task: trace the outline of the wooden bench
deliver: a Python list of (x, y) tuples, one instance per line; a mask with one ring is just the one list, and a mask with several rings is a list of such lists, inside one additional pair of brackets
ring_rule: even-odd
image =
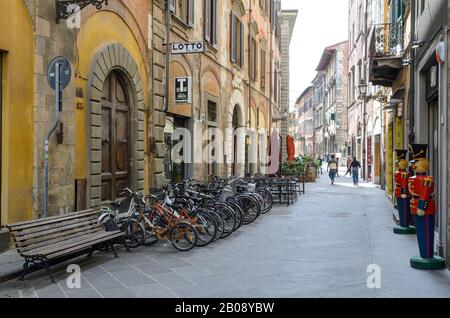
[(114, 240), (118, 238), (129, 252), (124, 240), (122, 231), (112, 231), (108, 232), (104, 230), (98, 220), (97, 211), (92, 210), (88, 210), (65, 215), (45, 218), (8, 225), (4, 226), (9, 229), (18, 252), (25, 260), (24, 269), (19, 280), (23, 280), (30, 270), (30, 264), (45, 269), (52, 282), (55, 283), (49, 264), (52, 260), (63, 257), (90, 249), (88, 257), (91, 257), (93, 252), (98, 249), (98, 245), (106, 243), (112, 250), (116, 258), (118, 257), (114, 247)]

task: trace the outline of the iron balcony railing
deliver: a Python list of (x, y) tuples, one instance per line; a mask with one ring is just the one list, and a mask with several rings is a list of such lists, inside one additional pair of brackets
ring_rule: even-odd
[(404, 27), (402, 23), (386, 23), (384, 24), (380, 24), (374, 25), (375, 47), (375, 57), (398, 57), (403, 55), (404, 51)]

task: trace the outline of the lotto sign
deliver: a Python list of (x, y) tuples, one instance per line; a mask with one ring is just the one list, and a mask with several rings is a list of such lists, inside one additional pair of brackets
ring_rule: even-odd
[(185, 77), (181, 78), (175, 78), (175, 102), (178, 103), (191, 103), (191, 78)]
[(171, 46), (171, 53), (174, 54), (183, 54), (200, 53), (204, 52), (204, 43), (205, 42), (201, 41), (200, 42), (182, 43), (172, 43)]

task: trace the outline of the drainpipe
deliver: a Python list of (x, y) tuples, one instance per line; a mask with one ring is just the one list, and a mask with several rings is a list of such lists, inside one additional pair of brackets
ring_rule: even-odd
[[(55, 92), (55, 118), (53, 123), (49, 131), (47, 132), (44, 144), (44, 166), (43, 177), (44, 181), (43, 186), (43, 217), (48, 217), (48, 164), (49, 146), (49, 142), (50, 138), (55, 131), (57, 127), (60, 120), (60, 115), (62, 99), (62, 90), (58, 87)], [(61, 65), (58, 63), (56, 63), (55, 77), (55, 81), (56, 85), (60, 87), (60, 69)]]
[(171, 35), (171, 17), (170, 4), (170, 0), (166, 0), (166, 19), (165, 23), (166, 35), (166, 45), (165, 68), (165, 74), (166, 78), (165, 83), (166, 84), (165, 89), (165, 95), (163, 113), (167, 113), (169, 105), (170, 83), (170, 59), (171, 49), (170, 45)]

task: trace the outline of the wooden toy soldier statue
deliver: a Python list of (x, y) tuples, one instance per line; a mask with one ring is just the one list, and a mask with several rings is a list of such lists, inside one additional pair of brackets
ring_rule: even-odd
[(415, 257), (410, 260), (411, 266), (418, 269), (432, 270), (445, 268), (445, 262), (443, 258), (434, 255), (434, 236), (435, 228), (436, 206), (433, 196), (435, 191), (433, 177), (428, 175), (429, 167), (429, 163), (427, 159), (427, 153), (428, 145), (422, 144), (413, 144), (409, 146), (413, 156), (412, 167), (416, 176), (409, 178), (409, 190), (412, 196), (411, 205), (411, 212), (414, 217), (414, 222), (416, 227), (420, 256)]
[(400, 225), (394, 228), (394, 234), (416, 234), (415, 228), (410, 226), (412, 217), (411, 215), (410, 204), (411, 198), (408, 186), (408, 181), (411, 176), (408, 171), (409, 163), (407, 160), (407, 150), (396, 150), (397, 159), (396, 164), (397, 170), (394, 174), (395, 186), (395, 194), (397, 203), (397, 207), (399, 215)]

